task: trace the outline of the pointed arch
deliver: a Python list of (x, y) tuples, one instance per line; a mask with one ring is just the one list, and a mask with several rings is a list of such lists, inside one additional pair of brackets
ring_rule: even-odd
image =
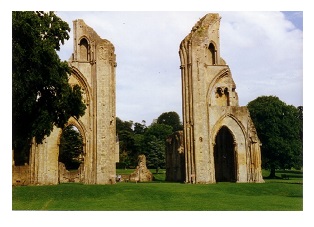
[[(215, 138), (216, 135), (222, 126), (226, 126), (229, 125), (232, 127), (228, 127), (232, 134), (233, 134), (234, 138), (236, 138), (236, 134), (235, 129), (239, 130), (237, 132), (241, 134), (245, 135), (245, 128), (243, 124), (232, 114), (231, 113), (227, 113), (224, 115), (222, 115), (213, 127), (210, 134), (213, 136), (212, 139)], [(231, 108), (233, 107), (228, 107)], [(246, 139), (245, 140), (246, 142)]]
[[(230, 131), (230, 133), (234, 139), (233, 145), (234, 147), (235, 169), (235, 182), (246, 182), (247, 174), (246, 164), (247, 158), (247, 154), (246, 150), (247, 144), (247, 134), (243, 125), (233, 114), (227, 113), (220, 118), (215, 124), (210, 132), (212, 144), (210, 145), (213, 152), (215, 149), (216, 138), (220, 130), (223, 126), (227, 127)], [(228, 107), (231, 108), (233, 107)]]
[[(72, 117), (71, 116), (67, 123), (64, 127), (65, 128), (71, 125), (75, 126), (79, 131), (82, 137), (83, 141), (83, 146), (85, 147), (87, 140), (87, 133), (86, 128), (81, 120), (77, 120), (76, 118)], [(57, 144), (60, 145), (60, 141), (62, 133), (63, 130), (59, 130), (57, 140)], [(85, 153), (85, 149), (84, 147), (84, 151)]]
[(91, 87), (90, 87), (86, 78), (76, 67), (72, 66), (71, 67), (71, 76), (72, 76), (78, 81), (78, 85), (81, 87), (83, 94), (84, 97), (86, 102), (85, 104), (88, 105), (90, 104), (91, 98)]
[(209, 55), (208, 58), (208, 64), (211, 65), (216, 65), (217, 63), (217, 51), (216, 44), (215, 46), (212, 40), (208, 46), (208, 52), (209, 50), (208, 55)]
[(233, 132), (225, 125), (220, 128), (215, 137), (214, 154), (215, 176), (216, 183), (217, 182), (224, 181), (228, 181), (235, 182), (237, 178), (237, 168), (236, 153), (235, 140)]
[(235, 93), (235, 90), (236, 86), (232, 78), (230, 69), (229, 68), (225, 68), (220, 71), (220, 72), (216, 74), (211, 82), (208, 86), (206, 96), (207, 104), (210, 106), (231, 106), (237, 103), (237, 96), (235, 101), (231, 100), (232, 99), (231, 94)]

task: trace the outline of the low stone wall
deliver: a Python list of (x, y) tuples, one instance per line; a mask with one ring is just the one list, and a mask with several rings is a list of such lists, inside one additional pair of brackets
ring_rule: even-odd
[(73, 182), (77, 183), (82, 182), (82, 175), (81, 173), (82, 165), (76, 170), (74, 170), (68, 171), (63, 163), (59, 162), (59, 183), (66, 183)]
[(30, 169), (29, 165), (19, 166), (14, 166), (13, 164), (12, 169), (12, 185), (16, 186), (19, 185), (26, 185), (30, 184)]
[[(13, 186), (24, 185), (29, 185), (31, 184), (30, 179), (30, 167), (29, 165), (19, 166), (12, 165), (12, 184)], [(81, 165), (77, 170), (69, 171), (68, 171), (63, 163), (59, 162), (59, 183), (66, 183), (73, 182), (78, 183), (84, 181), (82, 180), (83, 176), (82, 171), (83, 166)]]
[[(130, 178), (130, 174), (122, 174), (117, 176), (121, 176), (120, 181), (121, 182), (129, 182)], [(119, 183), (118, 179), (117, 180)]]

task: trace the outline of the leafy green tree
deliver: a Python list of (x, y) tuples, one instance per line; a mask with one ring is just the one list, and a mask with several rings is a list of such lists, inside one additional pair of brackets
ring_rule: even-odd
[(67, 169), (69, 170), (78, 168), (82, 161), (81, 159), (83, 154), (83, 140), (81, 135), (75, 127), (71, 126), (67, 126), (63, 131), (61, 136), (59, 150), (59, 162), (60, 162), (64, 163)]
[(300, 133), (302, 129), (302, 121), (300, 118), (300, 111), (295, 107), (282, 102), (278, 97), (272, 96), (261, 96), (247, 104), (252, 119), (256, 128), (259, 137), (262, 143), (261, 152), (262, 150), (262, 162), (263, 168), (270, 169), (270, 178), (275, 178), (275, 170), (279, 168), (284, 169), (294, 167), (300, 167), (302, 164), (302, 141), (300, 137)]
[(71, 87), (68, 82), (70, 69), (66, 60), (62, 63), (56, 51), (60, 49), (60, 45), (64, 43), (64, 40), (69, 39), (69, 25), (58, 17), (52, 12), (12, 12), (12, 129), (13, 133), (12, 140), (12, 146), (16, 163), (21, 164), (27, 161), (29, 154), (29, 150), (32, 138), (35, 138), (37, 143), (41, 143), (45, 136), (49, 136), (55, 124), (58, 127), (63, 128), (71, 116), (78, 118), (84, 114), (86, 107), (82, 101), (82, 94), (79, 86)]
[(137, 156), (134, 145), (134, 133), (132, 128), (133, 126), (133, 122), (131, 121), (123, 121), (119, 118), (117, 116), (116, 121), (116, 131), (118, 135), (119, 139), (119, 158), (120, 160), (118, 166), (122, 166), (121, 165), (125, 168), (129, 166), (134, 164), (135, 160), (137, 160)]
[(145, 135), (152, 135), (156, 137), (156, 138), (160, 140), (165, 141), (168, 135), (172, 134), (173, 130), (172, 126), (164, 124), (154, 123), (147, 128)]
[(122, 120), (118, 117), (116, 117), (116, 132), (118, 133), (122, 131), (123, 131), (133, 132), (133, 128), (132, 130), (133, 125), (133, 121), (124, 121)]
[(298, 106), (297, 108), (299, 112), (298, 119), (299, 119), (301, 124), (300, 137), (303, 143), (303, 106)]
[(147, 167), (149, 168), (153, 168), (157, 169), (161, 168), (165, 168), (165, 160), (166, 162), (165, 153), (165, 141), (161, 140), (157, 138), (153, 135), (147, 135), (146, 142), (147, 140), (146, 144), (145, 148), (146, 148), (145, 152), (142, 152), (145, 154), (147, 162)]
[(184, 129), (183, 128), (183, 126), (181, 122), (180, 123), (180, 118), (178, 114), (176, 112), (172, 111), (171, 112), (167, 112), (163, 113), (158, 117), (157, 122), (159, 124), (163, 124), (168, 125), (172, 127), (172, 130), (173, 132)]
[[(300, 130), (299, 134), (302, 145), (303, 143), (303, 106), (298, 106), (297, 108), (299, 112), (298, 117), (298, 119), (300, 123)], [(303, 165), (303, 150), (302, 148), (300, 154), (296, 157), (294, 167), (297, 169), (301, 169)]]
[(167, 136), (171, 134), (173, 130), (171, 126), (164, 124), (152, 123), (147, 129), (145, 133), (145, 137), (144, 141), (145, 147), (143, 152), (147, 158), (147, 165), (152, 168), (165, 168), (165, 154), (166, 144), (165, 144)]
[(133, 139), (134, 137), (134, 150), (136, 151), (132, 153), (137, 157), (135, 157), (132, 159), (135, 161), (136, 161), (139, 154), (144, 154), (146, 149), (145, 138), (145, 134), (134, 134)]
[(133, 121), (123, 121), (117, 117), (116, 122), (117, 128), (117, 132), (119, 137), (120, 149), (120, 161), (117, 167), (137, 166), (137, 161), (138, 155), (143, 154), (146, 156), (147, 166), (151, 168), (165, 168), (165, 141), (168, 135), (172, 134), (173, 130), (172, 126), (163, 124), (154, 123), (147, 127), (145, 121), (142, 121), (142, 124), (137, 122), (133, 124)]
[(134, 133), (137, 134), (144, 134), (146, 130), (147, 129), (145, 119), (144, 121), (143, 119), (142, 124), (138, 123), (139, 122), (134, 123)]

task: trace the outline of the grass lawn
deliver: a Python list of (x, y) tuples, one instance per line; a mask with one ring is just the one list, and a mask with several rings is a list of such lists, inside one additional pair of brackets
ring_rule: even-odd
[[(12, 192), (12, 210), (61, 210), (66, 211), (70, 210), (79, 211), (79, 210), (92, 211), (96, 210), (103, 211), (303, 211), (303, 193), (302, 174), (295, 172), (291, 172), (289, 180), (278, 179), (274, 180), (264, 180), (267, 182), (259, 184), (237, 183), (222, 183), (202, 185), (200, 184), (195, 185), (179, 183), (171, 183), (163, 181), (165, 175), (163, 169), (156, 175), (155, 170), (151, 170), (155, 177), (155, 181), (148, 183), (128, 183), (122, 182), (112, 185), (86, 185), (74, 183), (63, 184), (51, 186), (23, 186), (13, 187)], [(128, 174), (134, 170), (117, 170), (117, 174)], [(267, 172), (263, 172), (263, 175), (267, 176)]]

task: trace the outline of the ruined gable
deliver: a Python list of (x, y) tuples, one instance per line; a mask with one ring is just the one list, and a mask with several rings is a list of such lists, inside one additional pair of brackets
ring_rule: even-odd
[(236, 85), (233, 80), (230, 68), (220, 56), (220, 38), (219, 34), (220, 18), (219, 14), (207, 14), (197, 22), (191, 31), (181, 43), (179, 53), (181, 64), (181, 73), (183, 100), (182, 98), (184, 133), (183, 141), (185, 156), (185, 181), (192, 183), (214, 183), (218, 181), (247, 182), (263, 182), (261, 171), (260, 142), (258, 138), (247, 108), (238, 106), (238, 95), (236, 91)]

